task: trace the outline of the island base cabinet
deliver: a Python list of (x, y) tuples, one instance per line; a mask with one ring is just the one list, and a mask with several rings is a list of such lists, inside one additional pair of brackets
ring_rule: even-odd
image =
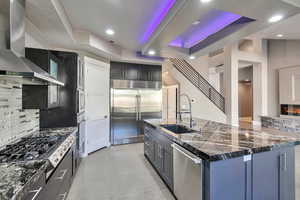
[(160, 176), (170, 189), (171, 190), (173, 191), (173, 153), (171, 145), (173, 143), (169, 139), (159, 133), (159, 131), (152, 128), (148, 126), (145, 126), (144, 132), (144, 153), (150, 162), (154, 167)]
[(238, 157), (233, 159), (211, 162), (205, 162), (204, 167), (205, 178), (205, 182), (203, 191), (204, 191), (205, 200), (252, 200), (247, 195), (248, 192), (251, 192), (251, 188), (249, 188), (251, 177), (250, 171), (251, 163), (249, 162), (244, 162), (243, 157)]
[(226, 160), (211, 162), (205, 162), (204, 169), (205, 176), (204, 193), (204, 199), (207, 200), (295, 200), (295, 157), (294, 146), (282, 149), (265, 152)]
[(267, 152), (255, 154), (253, 156), (253, 165), (252, 169), (253, 177), (253, 200), (266, 200), (270, 199), (275, 200), (295, 200), (295, 156), (294, 147), (277, 150)]

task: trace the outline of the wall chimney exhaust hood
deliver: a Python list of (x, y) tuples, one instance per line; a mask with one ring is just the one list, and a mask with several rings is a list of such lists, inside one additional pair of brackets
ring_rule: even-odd
[(53, 77), (48, 73), (27, 59), (25, 57), (25, 0), (1, 0), (0, 3), (0, 79), (5, 79), (17, 81), (23, 84), (30, 85), (55, 85), (64, 86), (64, 84)]

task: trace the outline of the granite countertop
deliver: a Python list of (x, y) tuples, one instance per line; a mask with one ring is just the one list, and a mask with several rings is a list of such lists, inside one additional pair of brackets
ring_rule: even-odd
[[(49, 164), (48, 160), (38, 160), (36, 161), (32, 161), (16, 163), (0, 163), (0, 200), (18, 200), (23, 198), (26, 193), (29, 186), (35, 182), (45, 171)], [(67, 127), (65, 128), (61, 128), (43, 129), (31, 135), (31, 137), (48, 136), (56, 135), (65, 136), (72, 134), (78, 130), (77, 127)]]
[(56, 135), (63, 136), (67, 136), (71, 134), (73, 134), (73, 133), (78, 131), (78, 128), (76, 127), (65, 127), (61, 128), (50, 128), (42, 129), (38, 132), (33, 135), (36, 136), (49, 136)]
[(182, 134), (175, 134), (159, 126), (163, 124), (178, 124), (187, 125), (180, 123), (176, 123), (176, 120), (171, 120), (167, 121), (161, 120), (145, 120), (145, 122), (161, 130), (163, 134), (175, 142), (184, 147), (196, 155), (203, 159), (210, 161), (226, 160), (232, 158), (271, 150), (289, 146), (300, 145), (300, 135), (298, 134), (282, 132), (277, 130), (264, 128), (256, 128), (254, 129), (234, 127), (229, 125), (201, 119), (193, 119), (197, 123), (191, 128), (197, 132)]
[(48, 165), (48, 161), (32, 161), (24, 163), (18, 163), (0, 164), (0, 200), (18, 200), (22, 199), (28, 190), (29, 190), (31, 185), (35, 183), (38, 178), (43, 174)]

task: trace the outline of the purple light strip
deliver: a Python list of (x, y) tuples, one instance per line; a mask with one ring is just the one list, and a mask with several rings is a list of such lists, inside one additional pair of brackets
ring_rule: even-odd
[(180, 35), (172, 41), (169, 45), (172, 46), (184, 48), (190, 48), (201, 41), (223, 29), (232, 23), (241, 18), (241, 16), (233, 13), (223, 11), (215, 10), (208, 13), (208, 15), (203, 19), (205, 20), (199, 20), (202, 22), (198, 25), (192, 25), (187, 31)]
[(177, 0), (163, 0), (163, 1), (160, 7), (156, 12), (154, 16), (148, 26), (148, 27), (141, 40), (142, 45), (143, 44), (147, 42), (157, 28), (168, 13), (171, 8), (172, 8), (176, 1)]

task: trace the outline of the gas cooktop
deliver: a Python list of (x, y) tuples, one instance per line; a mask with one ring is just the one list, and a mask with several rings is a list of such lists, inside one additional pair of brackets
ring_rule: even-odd
[(43, 137), (26, 137), (15, 143), (10, 145), (7, 145), (4, 149), (0, 150), (0, 163), (15, 162), (25, 161), (36, 160), (45, 158), (47, 154), (51, 152), (55, 147), (56, 146), (63, 141), (63, 137), (51, 136), (45, 136)]
[(34, 160), (49, 160), (53, 167), (56, 167), (60, 161), (70, 148), (75, 141), (74, 136), (70, 135), (69, 136), (55, 135), (49, 136), (35, 136), (25, 137), (21, 139), (17, 142), (6, 146), (0, 150), (0, 163), (22, 162)]

